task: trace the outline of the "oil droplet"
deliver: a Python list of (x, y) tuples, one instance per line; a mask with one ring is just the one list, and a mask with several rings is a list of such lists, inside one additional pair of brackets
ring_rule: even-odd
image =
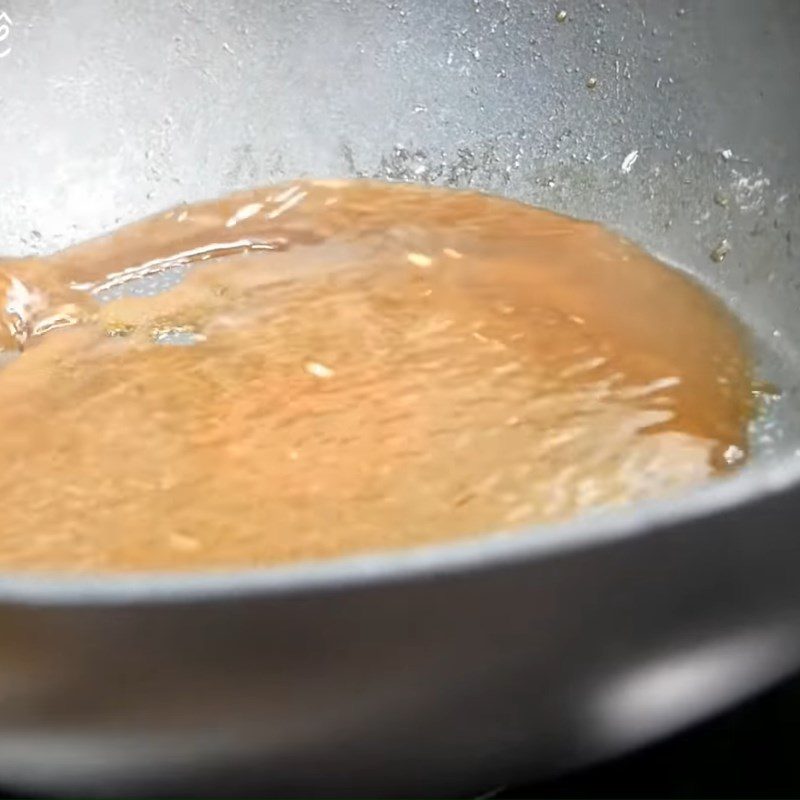
[(317, 378), (326, 379), (332, 378), (335, 374), (334, 370), (327, 366), (319, 362), (310, 361), (305, 364), (305, 368), (307, 372)]
[(449, 247), (445, 247), (442, 251), (445, 256), (452, 259), (459, 259), (463, 258), (463, 254), (457, 250)]
[(422, 268), (428, 268), (433, 264), (433, 260), (430, 256), (420, 253), (410, 252), (407, 257), (409, 262), (413, 265)]
[(743, 449), (735, 445), (731, 445), (726, 448), (723, 454), (723, 458), (728, 465), (734, 465), (744, 460), (746, 455)]
[(710, 259), (716, 263), (722, 263), (730, 252), (731, 248), (730, 244), (727, 239), (724, 239), (710, 252)]
[(725, 208), (729, 207), (730, 201), (730, 197), (725, 193), (721, 191), (717, 191), (714, 195), (714, 202), (719, 206)]

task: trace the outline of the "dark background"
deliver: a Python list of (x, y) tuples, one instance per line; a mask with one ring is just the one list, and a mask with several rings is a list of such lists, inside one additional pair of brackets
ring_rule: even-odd
[(687, 732), (635, 754), (556, 780), (523, 787), (511, 787), (486, 796), (507, 800), (514, 798), (797, 798), (800, 794), (800, 762), (796, 732), (800, 708), (800, 674), (785, 683), (738, 708)]

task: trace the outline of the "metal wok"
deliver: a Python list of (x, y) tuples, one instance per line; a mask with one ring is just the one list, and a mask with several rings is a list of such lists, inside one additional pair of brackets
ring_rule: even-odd
[(692, 272), (724, 298), (752, 329), (762, 376), (784, 390), (754, 431), (755, 457), (742, 473), (681, 497), (517, 536), (237, 574), (88, 578), (0, 576), (0, 782), (25, 790), (83, 795), (280, 794), (463, 794), (599, 759), (670, 732), (757, 690), (800, 664), (800, 424), (797, 395), (800, 334), (800, 49), (800, 5), (789, 0), (628, 0), (541, 2), (514, 0), (248, 0), (163, 2), (0, 0), (0, 184), (0, 253), (14, 255), (58, 249), (176, 203), (303, 175), (377, 177), (483, 189), (606, 223)]

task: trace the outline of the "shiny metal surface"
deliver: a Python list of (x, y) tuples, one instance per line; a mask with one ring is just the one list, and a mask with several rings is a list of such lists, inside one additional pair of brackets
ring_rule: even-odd
[[(233, 2), (123, 3), (0, 0), (11, 22), (0, 57), (0, 251), (12, 255), (56, 249), (175, 203), (301, 175), (364, 175), (480, 188), (607, 222), (713, 286), (755, 330), (761, 373), (785, 390), (756, 433), (759, 455), (743, 474), (684, 498), (516, 537), (249, 574), (107, 580), (0, 578), (0, 781), (39, 791), (105, 794), (212, 794), (219, 783), (263, 793), (387, 794), (467, 792), (559, 769), (630, 747), (708, 714), (774, 679), (800, 662), (798, 431), (800, 152), (798, 95), (800, 8), (793, 2), (595, 2), (572, 0), (561, 5), (510, 0)], [(731, 248), (722, 262), (710, 258), (724, 241)]]

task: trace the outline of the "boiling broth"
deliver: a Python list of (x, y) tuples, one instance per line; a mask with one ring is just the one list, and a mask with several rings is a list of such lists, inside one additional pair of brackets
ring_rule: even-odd
[(745, 459), (752, 402), (750, 362), (739, 325), (718, 301), (694, 281), (600, 226), (482, 194), (378, 183), (308, 181), (261, 189), (170, 211), (48, 258), (3, 262), (7, 364), (0, 372), (0, 498), (0, 567), (17, 570), (128, 571), (249, 567), (430, 543), (560, 521), (582, 513), (663, 495), (733, 469)]

